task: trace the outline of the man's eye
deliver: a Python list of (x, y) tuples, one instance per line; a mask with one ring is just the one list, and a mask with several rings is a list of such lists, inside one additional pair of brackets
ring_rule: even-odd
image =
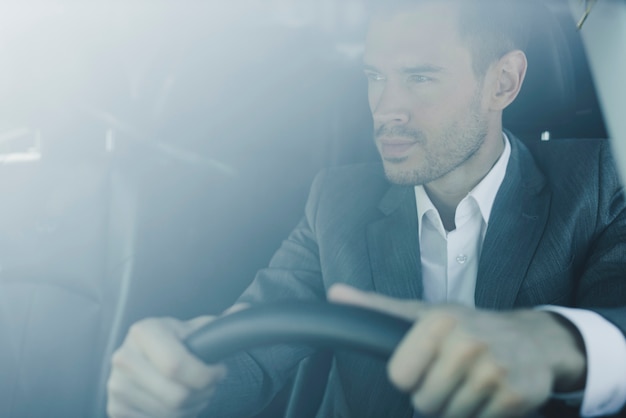
[(381, 74), (369, 72), (366, 72), (365, 74), (368, 80), (368, 81), (375, 82), (383, 81), (386, 79)]
[(417, 74), (414, 74), (409, 76), (408, 80), (413, 83), (422, 83), (427, 82), (433, 80), (429, 77)]

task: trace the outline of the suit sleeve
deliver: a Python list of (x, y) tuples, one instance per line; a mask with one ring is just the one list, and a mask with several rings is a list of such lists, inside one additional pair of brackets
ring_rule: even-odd
[(626, 202), (623, 189), (610, 153), (608, 144), (604, 144), (601, 150), (599, 162), (599, 172), (597, 189), (599, 193), (596, 224), (596, 229), (578, 289), (578, 307), (590, 309), (595, 311), (617, 326), (626, 337)]
[[(237, 301), (242, 303), (255, 304), (273, 302), (284, 300), (325, 300), (325, 291), (322, 279), (318, 247), (315, 232), (315, 222), (319, 198), (324, 180), (323, 171), (314, 180), (305, 209), (305, 215), (271, 259), (269, 267), (258, 272), (254, 280)], [(215, 391), (208, 409), (201, 415), (205, 417), (247, 417), (259, 412), (267, 405), (295, 372), (300, 361), (313, 353), (313, 348), (300, 345), (276, 345), (240, 353), (225, 361), (228, 371), (228, 376)]]
[[(625, 368), (626, 359), (621, 358), (626, 349), (626, 204), (622, 187), (607, 145), (603, 144), (600, 155), (598, 186), (599, 195), (595, 235), (578, 291), (579, 306), (595, 312), (617, 327), (622, 334), (621, 339), (618, 332), (607, 333), (598, 338), (583, 334), (590, 355), (595, 353), (588, 371), (587, 387), (581, 413), (585, 416), (593, 416), (610, 413), (626, 414), (626, 409), (619, 410), (624, 404), (626, 397), (626, 383), (620, 371)], [(591, 329), (597, 334), (604, 325), (599, 323)], [(580, 315), (587, 315), (594, 321), (600, 321), (581, 311)], [(600, 370), (608, 370), (609, 374), (601, 373)], [(610, 374), (614, 380), (608, 379)]]

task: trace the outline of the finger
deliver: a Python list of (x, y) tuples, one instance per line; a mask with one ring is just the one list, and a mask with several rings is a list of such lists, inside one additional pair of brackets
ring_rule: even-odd
[(335, 303), (347, 304), (367, 308), (402, 318), (412, 321), (416, 320), (421, 312), (425, 311), (426, 305), (419, 301), (415, 300), (407, 300), (397, 299), (370, 292), (365, 292), (344, 284), (335, 284), (329, 288), (327, 296), (328, 300)]
[(249, 308), (250, 306), (249, 304), (245, 303), (238, 303), (233, 305), (227, 309), (223, 312), (223, 315), (227, 315), (241, 311)]
[(450, 400), (442, 412), (442, 417), (447, 418), (447, 417), (454, 418), (461, 416), (476, 416), (480, 410), (484, 408), (487, 403), (504, 383), (507, 374), (505, 370), (491, 361), (485, 356), (481, 356), (477, 361), (474, 366), (469, 372), (463, 383)]
[(156, 413), (160, 411), (174, 411), (195, 406), (207, 401), (218, 381), (222, 379), (225, 374), (225, 368), (221, 366), (212, 366), (213, 382), (199, 390), (188, 387), (160, 373), (154, 366), (131, 342), (125, 346), (123, 350), (114, 354), (112, 372), (109, 380), (108, 389), (113, 398), (123, 403), (134, 406), (141, 410), (147, 410)]
[(415, 391), (425, 376), (429, 368), (433, 365), (440, 353), (444, 340), (456, 325), (456, 319), (450, 315), (442, 314), (432, 314), (426, 316), (412, 327), (397, 347), (388, 364), (388, 374), (391, 382), (403, 391)]
[(114, 399), (110, 399), (107, 403), (106, 408), (106, 416), (109, 418), (153, 418), (151, 413), (141, 411), (134, 409), (128, 405), (118, 402)]
[(192, 401), (188, 398), (186, 398), (187, 405), (180, 406), (173, 403), (168, 403), (167, 398), (163, 398), (145, 390), (137, 386), (130, 377), (122, 375), (122, 372), (116, 371), (109, 381), (107, 388), (108, 395), (107, 412), (108, 416), (112, 418), (131, 417), (148, 417), (152, 418), (163, 417), (195, 417), (208, 405), (210, 396), (212, 392), (204, 394), (201, 398), (196, 398)]
[(224, 376), (224, 369), (206, 364), (190, 353), (181, 341), (180, 336), (190, 332), (189, 326), (181, 326), (180, 322), (171, 319), (142, 321), (141, 325), (131, 327), (129, 338), (142, 356), (146, 358), (153, 367), (148, 368), (156, 375), (157, 373), (169, 380), (175, 381), (186, 387), (199, 390), (213, 385)]
[(199, 316), (186, 321), (181, 321), (180, 324), (181, 324), (180, 331), (174, 333), (181, 339), (188, 337), (192, 333), (202, 327), (206, 325), (217, 318), (214, 316), (202, 315), (204, 316)]
[(535, 375), (535, 378), (525, 387), (521, 386), (501, 385), (498, 390), (489, 400), (478, 416), (488, 418), (503, 416), (520, 417), (524, 416), (537, 409), (547, 401), (551, 393), (550, 389), (551, 385), (545, 385), (548, 379), (544, 377)]
[(506, 390), (501, 390), (485, 403), (485, 407), (476, 415), (480, 418), (496, 418), (505, 416), (513, 418), (516, 417), (524, 417), (530, 412), (530, 408), (519, 394)]
[(126, 404), (118, 402), (109, 402), (106, 409), (107, 417), (112, 418), (196, 418), (208, 407), (209, 402), (188, 409), (177, 411), (172, 411), (162, 408), (149, 411), (136, 409), (129, 404)]
[[(427, 371), (422, 382), (412, 396), (412, 401), (415, 408), (421, 412), (431, 415), (441, 415), (450, 401), (456, 397), (456, 392), (462, 390), (469, 376), (486, 350), (486, 345), (470, 338), (458, 331), (453, 331), (443, 340), (441, 350), (433, 363)], [(464, 409), (455, 416), (463, 416)]]
[(111, 418), (150, 416), (158, 416), (159, 413), (164, 410), (165, 406), (161, 401), (154, 397), (149, 395), (144, 391), (139, 389), (131, 383), (128, 376), (124, 376), (122, 372), (114, 369), (107, 383), (107, 416)]
[[(487, 418), (501, 416), (525, 416), (532, 411), (538, 408), (549, 399), (553, 382), (549, 368), (542, 368), (539, 370), (534, 370), (533, 373), (528, 374), (520, 370), (513, 374), (510, 370), (501, 373), (505, 375), (500, 380), (500, 384), (497, 391), (491, 396), (483, 409), (478, 416)], [(532, 365), (526, 364), (526, 368), (532, 368)]]

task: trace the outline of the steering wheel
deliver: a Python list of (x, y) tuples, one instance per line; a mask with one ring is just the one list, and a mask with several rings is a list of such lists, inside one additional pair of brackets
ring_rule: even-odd
[(215, 363), (237, 352), (261, 346), (283, 343), (302, 343), (320, 348), (339, 349), (350, 349), (387, 360), (412, 324), (406, 320), (358, 307), (319, 302), (288, 302), (283, 303), (253, 307), (221, 317), (200, 328), (186, 339), (186, 345), (190, 351), (207, 363)]

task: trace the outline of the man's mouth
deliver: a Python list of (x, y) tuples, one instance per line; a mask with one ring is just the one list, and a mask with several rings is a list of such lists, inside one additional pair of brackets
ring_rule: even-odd
[(418, 142), (413, 141), (390, 139), (382, 139), (378, 141), (379, 147), (380, 152), (383, 159), (396, 159), (405, 157), (409, 150)]

